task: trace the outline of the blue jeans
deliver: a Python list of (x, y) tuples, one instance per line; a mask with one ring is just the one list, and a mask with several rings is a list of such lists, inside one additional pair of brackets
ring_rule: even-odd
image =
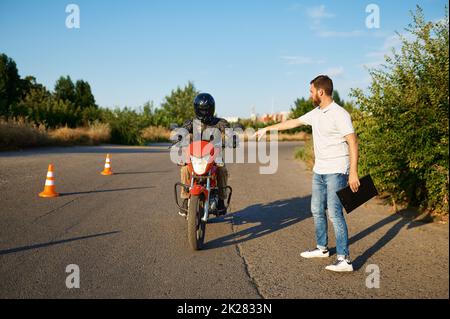
[(346, 222), (343, 213), (343, 207), (336, 193), (340, 189), (344, 188), (348, 183), (348, 175), (342, 174), (328, 174), (322, 175), (314, 173), (313, 176), (311, 206), (311, 210), (314, 220), (316, 233), (317, 247), (323, 249), (327, 248), (328, 242), (328, 227), (326, 209), (328, 209), (328, 213), (334, 229), (336, 240), (336, 248), (338, 257), (341, 256), (349, 256), (348, 241), (348, 232)]

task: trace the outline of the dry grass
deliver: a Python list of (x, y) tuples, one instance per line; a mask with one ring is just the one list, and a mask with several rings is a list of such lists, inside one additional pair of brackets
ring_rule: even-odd
[(101, 143), (108, 142), (111, 136), (111, 130), (108, 124), (98, 123), (93, 123), (89, 127), (75, 128), (71, 128), (65, 127), (56, 129), (49, 132), (50, 138), (54, 141), (56, 145), (97, 145)]
[(50, 145), (51, 141), (43, 125), (39, 127), (29, 123), (22, 118), (16, 120), (12, 119), (4, 120), (6, 119), (0, 119), (0, 150), (13, 150), (28, 147)]
[(60, 128), (53, 130), (47, 130), (42, 126), (37, 126), (28, 122), (22, 118), (17, 119), (0, 119), (0, 150), (12, 150), (30, 147), (45, 146), (95, 145), (109, 141), (111, 134), (109, 124), (97, 123), (92, 124), (88, 127), (71, 129), (67, 127)]
[(306, 141), (311, 139), (311, 135), (305, 132), (299, 132), (295, 134), (286, 134), (282, 133), (278, 134), (278, 141)]
[(159, 127), (151, 126), (146, 128), (141, 131), (141, 136), (145, 142), (169, 142), (170, 140), (170, 135), (171, 131), (168, 129), (163, 127), (157, 126)]

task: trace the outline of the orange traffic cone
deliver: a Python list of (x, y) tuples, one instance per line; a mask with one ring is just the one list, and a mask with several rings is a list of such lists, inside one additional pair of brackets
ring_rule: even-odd
[(40, 198), (41, 197), (56, 197), (60, 195), (55, 191), (55, 180), (53, 172), (53, 166), (51, 163), (48, 167), (48, 170), (45, 185), (43, 192), (39, 193)]
[(111, 163), (110, 156), (108, 153), (106, 159), (104, 167), (104, 170), (100, 173), (103, 175), (112, 175), (113, 173), (111, 167)]

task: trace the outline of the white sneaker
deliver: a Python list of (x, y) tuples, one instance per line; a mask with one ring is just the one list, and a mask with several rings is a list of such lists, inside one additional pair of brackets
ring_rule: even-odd
[(353, 270), (353, 266), (349, 258), (339, 257), (338, 258), (335, 263), (326, 267), (325, 269), (332, 271), (339, 272), (352, 272)]
[(328, 249), (324, 250), (317, 248), (311, 251), (306, 251), (301, 253), (301, 256), (305, 258), (322, 258), (329, 257), (329, 253)]

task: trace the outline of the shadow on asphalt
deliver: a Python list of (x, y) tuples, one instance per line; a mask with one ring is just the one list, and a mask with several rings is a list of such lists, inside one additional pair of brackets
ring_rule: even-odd
[(257, 224), (250, 227), (220, 238), (215, 239), (205, 243), (204, 250), (213, 249), (241, 243), (267, 235), (300, 222), (311, 217), (310, 208), (310, 204), (311, 196), (306, 197), (281, 200), (265, 204), (258, 204), (250, 206), (240, 211), (218, 218), (212, 220), (207, 223), (213, 223), (228, 222), (235, 226), (239, 226), (247, 224)]
[(62, 196), (77, 195), (81, 194), (100, 193), (110, 192), (125, 191), (132, 190), (147, 189), (154, 188), (154, 186), (150, 186), (146, 187), (140, 187), (122, 188), (115, 189), (99, 190), (85, 191), (79, 192), (65, 193), (61, 193), (58, 195)]
[(111, 235), (116, 234), (121, 232), (119, 231), (114, 231), (110, 232), (102, 233), (97, 234), (79, 237), (71, 238), (63, 240), (55, 241), (50, 242), (20, 247), (9, 249), (4, 250), (0, 250), (0, 256), (3, 255), (25, 251), (29, 250), (42, 248), (60, 244), (68, 243), (69, 242), (88, 239), (103, 236)]
[[(394, 223), (394, 224), (375, 244), (370, 247), (362, 254), (357, 257), (353, 261), (353, 266), (355, 270), (362, 268), (369, 258), (373, 256), (376, 252), (380, 250), (388, 243), (397, 236), (401, 229), (406, 226), (406, 229), (410, 229), (424, 225), (426, 223), (419, 221), (415, 221), (410, 218), (402, 216), (402, 211), (395, 214), (390, 215), (373, 225), (368, 228), (349, 238), (349, 246), (356, 242), (362, 239), (372, 233), (385, 226), (389, 224)], [(331, 253), (335, 252), (335, 247), (333, 250), (329, 249)]]
[(166, 170), (164, 171), (152, 171), (134, 172), (114, 172), (114, 175), (128, 175), (141, 174), (145, 174), (162, 173), (169, 173), (173, 171)]
[[(218, 248), (241, 243), (269, 234), (287, 227), (311, 217), (310, 208), (310, 196), (303, 198), (296, 198), (273, 202), (265, 205), (261, 204), (253, 205), (235, 213), (214, 219), (208, 222), (212, 224), (217, 223), (228, 222), (234, 225), (257, 224), (253, 226), (228, 235), (223, 237), (217, 238), (205, 243), (204, 250)], [(424, 225), (426, 222), (415, 221), (411, 218), (403, 216), (402, 212), (392, 215), (390, 215), (364, 230), (349, 238), (349, 246), (363, 239), (386, 225), (394, 224), (381, 238), (364, 252), (353, 260), (353, 265), (355, 270), (362, 268), (369, 258), (379, 251), (393, 239), (394, 239), (403, 228), (410, 229)], [(336, 247), (331, 247), (329, 253), (336, 254)], [(335, 236), (330, 223), (329, 236)]]

